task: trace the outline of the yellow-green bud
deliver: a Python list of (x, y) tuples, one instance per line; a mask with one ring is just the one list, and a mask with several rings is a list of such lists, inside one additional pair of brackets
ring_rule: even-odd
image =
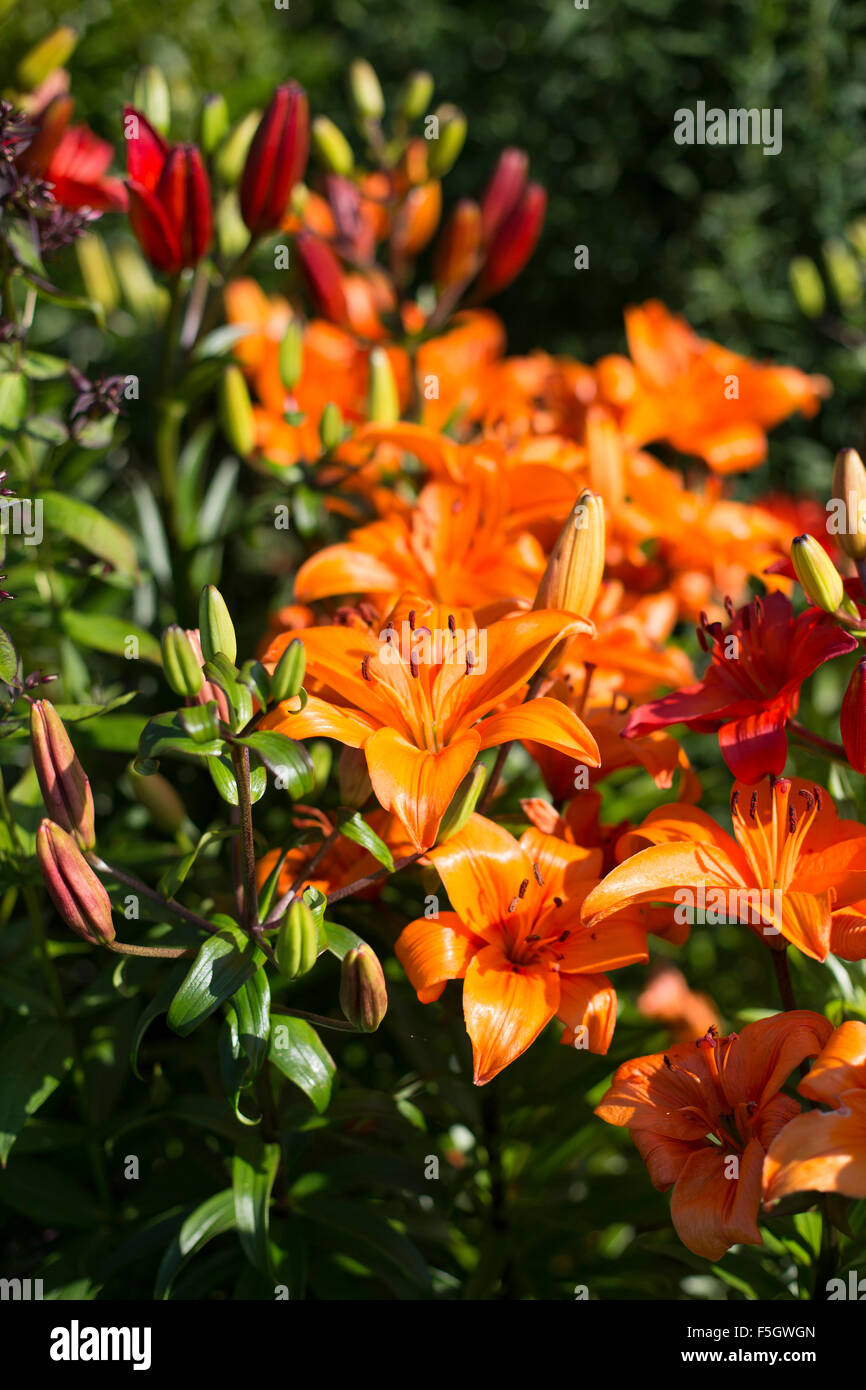
[(354, 156), (352, 148), (346, 137), (336, 124), (325, 116), (316, 116), (311, 125), (311, 141), (314, 152), (318, 160), (328, 172), (348, 176), (352, 173), (354, 166)]
[(487, 778), (487, 771), (483, 764), (477, 763), (468, 772), (458, 787), (441, 821), (436, 843), (441, 844), (461, 830), (475, 810)]
[(314, 914), (302, 898), (295, 898), (289, 906), (278, 933), (275, 951), (277, 966), (281, 975), (288, 980), (293, 980), (308, 973), (314, 967), (318, 955), (319, 939), (318, 928)]
[(827, 553), (815, 538), (805, 533), (793, 538), (790, 554), (795, 573), (808, 599), (823, 610), (832, 613), (838, 609), (844, 597), (843, 579)]
[(219, 92), (206, 96), (201, 107), (199, 121), (199, 142), (205, 154), (213, 154), (226, 136), (229, 128), (228, 107), (224, 96)]
[(828, 510), (841, 509), (841, 517), (837, 516), (835, 525), (831, 524), (832, 518), (828, 519), (828, 527), (835, 535), (839, 545), (848, 556), (856, 561), (866, 559), (866, 469), (858, 452), (852, 448), (844, 448), (837, 454), (834, 467), (831, 501), (828, 505)]
[(585, 489), (579, 497), (554, 546), (537, 592), (534, 608), (563, 610), (587, 618), (593, 607), (601, 585), (605, 560), (605, 522), (603, 501), (599, 496)]
[(370, 947), (364, 944), (347, 952), (342, 962), (339, 998), (341, 1008), (347, 1020), (360, 1032), (370, 1033), (377, 1030), (386, 1014), (388, 1002), (386, 983), (380, 962)]
[(446, 104), (439, 107), (435, 114), (438, 121), (438, 138), (429, 140), (428, 169), (431, 177), (440, 178), (449, 172), (455, 163), (465, 143), (467, 128), (466, 116), (456, 106)]
[(260, 122), (261, 110), (254, 110), (247, 114), (232, 130), (221, 146), (216, 159), (216, 168), (222, 182), (229, 186), (235, 185), (240, 178), (251, 142)]
[(368, 418), (371, 422), (383, 424), (395, 423), (400, 417), (400, 406), (397, 386), (388, 353), (383, 347), (377, 346), (370, 351), (369, 361)]
[(401, 116), (408, 121), (415, 120), (427, 111), (434, 89), (434, 78), (428, 71), (416, 70), (408, 75), (401, 89), (397, 103), (397, 108)]
[(178, 624), (172, 624), (164, 630), (161, 643), (163, 663), (163, 669), (167, 683), (175, 693), (191, 699), (198, 695), (203, 683), (202, 669), (191, 643), (185, 631)]
[(232, 363), (225, 369), (220, 386), (220, 422), (227, 440), (242, 458), (247, 458), (254, 450), (256, 433), (252, 405), (244, 376), (240, 367)]
[(789, 266), (789, 277), (792, 291), (798, 307), (803, 314), (811, 318), (817, 317), (824, 311), (826, 299), (823, 280), (813, 260), (805, 256), (799, 256), (792, 259)]
[(203, 587), (199, 608), (199, 629), (202, 652), (205, 661), (212, 661), (218, 653), (222, 653), (234, 664), (237, 654), (237, 643), (235, 631), (229, 611), (224, 599), (219, 590), (213, 584)]
[(293, 392), (301, 376), (303, 368), (303, 328), (297, 319), (290, 321), (280, 345), (279, 356), (279, 370), (282, 383), (288, 392)]
[(135, 108), (143, 113), (154, 128), (164, 135), (168, 133), (171, 120), (171, 105), (169, 89), (166, 79), (161, 69), (153, 65), (147, 65), (140, 69), (134, 81), (132, 103)]
[(75, 29), (67, 25), (62, 25), (41, 40), (24, 55), (17, 66), (17, 81), (19, 86), (28, 91), (35, 89), (55, 71), (65, 65), (77, 45), (79, 35)]
[(292, 698), (298, 694), (302, 686), (306, 667), (306, 654), (302, 639), (294, 638), (288, 644), (282, 653), (271, 676), (271, 694), (276, 703)]
[(108, 312), (114, 310), (119, 302), (120, 290), (109, 253), (103, 240), (97, 233), (91, 232), (75, 241), (75, 249), (79, 267), (88, 297), (98, 303)]
[(860, 268), (855, 257), (841, 236), (827, 239), (823, 247), (823, 257), (834, 292), (842, 308), (846, 310), (856, 309), (861, 304), (863, 297), (863, 285)]
[(362, 120), (380, 120), (384, 114), (385, 108), (384, 98), (378, 77), (372, 66), (367, 60), (358, 58), (352, 62), (349, 69), (349, 87), (351, 99), (357, 116)]
[(344, 428), (342, 412), (335, 402), (328, 402), (324, 408), (320, 419), (319, 432), (323, 449), (329, 452), (336, 448), (342, 441)]

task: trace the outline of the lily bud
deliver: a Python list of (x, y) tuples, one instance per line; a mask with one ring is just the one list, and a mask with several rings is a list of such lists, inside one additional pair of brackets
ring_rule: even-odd
[(140, 112), (127, 108), (126, 121), (136, 120), (139, 134), (128, 142), (128, 159), (132, 176), (128, 182), (130, 225), (147, 259), (158, 270), (173, 274), (198, 263), (209, 247), (212, 230), (212, 215), (209, 182), (199, 150), (194, 145), (176, 145), (168, 149), (163, 139)]
[(440, 824), (436, 843), (441, 844), (463, 828), (475, 809), (487, 779), (487, 771), (483, 764), (477, 763), (468, 772), (458, 787)]
[(481, 242), (481, 211), (479, 205), (471, 199), (462, 199), (456, 205), (437, 242), (434, 258), (434, 277), (437, 285), (444, 288), (466, 281), (472, 277), (478, 267)]
[(350, 176), (354, 167), (354, 153), (347, 138), (335, 123), (325, 116), (317, 116), (313, 121), (311, 129), (312, 144), (315, 155), (326, 171), (344, 176)]
[(240, 203), (243, 220), (253, 235), (261, 235), (279, 227), (286, 212), (292, 187), (301, 179), (306, 168), (309, 150), (309, 108), (306, 93), (296, 82), (290, 82), (277, 88), (261, 119), (247, 154), (240, 186)]
[(295, 245), (307, 289), (314, 308), (322, 316), (339, 325), (344, 324), (347, 316), (347, 307), (342, 284), (342, 273), (338, 259), (327, 243), (309, 231), (303, 230), (295, 237)]
[(372, 786), (367, 766), (366, 758), (362, 750), (343, 746), (338, 760), (338, 779), (340, 804), (352, 810), (360, 810), (366, 803), (372, 794)]
[(220, 423), (227, 440), (243, 459), (251, 455), (255, 446), (256, 428), (250, 396), (242, 370), (234, 363), (225, 369), (220, 385), (219, 402)]
[(484, 243), (489, 243), (496, 232), (521, 201), (528, 180), (529, 158), (526, 152), (516, 147), (508, 147), (501, 152), (495, 169), (481, 199), (482, 231)]
[(82, 849), (92, 849), (95, 844), (95, 820), (93, 799), (89, 781), (77, 757), (64, 725), (51, 702), (38, 699), (31, 705), (30, 722), (30, 737), (33, 762), (45, 805), (51, 819), (73, 835)]
[(435, 114), (438, 121), (438, 138), (430, 141), (430, 149), (428, 161), (429, 172), (432, 177), (441, 178), (449, 172), (455, 163), (465, 142), (467, 130), (466, 116), (456, 106), (446, 104), (439, 107)]
[(534, 609), (559, 609), (588, 618), (599, 592), (605, 563), (605, 527), (604, 506), (601, 498), (586, 489), (578, 499), (555, 544), (540, 584), (534, 605)]
[(163, 631), (162, 642), (163, 671), (168, 685), (177, 694), (191, 699), (196, 697), (202, 688), (203, 680), (201, 665), (186, 632), (178, 624), (172, 624)]
[(479, 280), (478, 291), (481, 296), (488, 296), (498, 292), (512, 282), (528, 262), (541, 234), (545, 216), (547, 197), (545, 189), (540, 184), (529, 184), (519, 203), (498, 227), (492, 238)]
[(333, 402), (328, 402), (324, 408), (319, 422), (319, 433), (322, 446), (325, 451), (330, 452), (342, 442), (344, 426), (342, 413), (338, 405)]
[(816, 319), (824, 310), (826, 301), (824, 282), (814, 261), (810, 257), (799, 256), (792, 259), (789, 266), (789, 277), (792, 291), (798, 307), (805, 316)]
[(216, 161), (216, 166), (221, 182), (226, 185), (232, 187), (239, 181), (251, 145), (261, 117), (261, 111), (253, 110), (241, 119), (221, 145)]
[(398, 391), (393, 371), (387, 351), (382, 347), (376, 347), (370, 350), (369, 364), (370, 368), (367, 417), (369, 421), (384, 424), (392, 423), (400, 419), (400, 408)]
[(233, 664), (237, 655), (237, 643), (235, 631), (229, 611), (224, 599), (219, 590), (213, 585), (207, 585), (202, 590), (199, 609), (199, 630), (202, 653), (206, 661), (212, 661), (219, 652), (224, 653)]
[(347, 952), (342, 962), (339, 998), (341, 1008), (346, 1018), (358, 1031), (369, 1033), (376, 1031), (386, 1014), (388, 1001), (386, 983), (380, 962), (369, 946), (363, 944)]
[(866, 773), (866, 658), (862, 658), (857, 664), (852, 672), (846, 692), (842, 702), (840, 717), (840, 725), (842, 740), (849, 763), (854, 770), (862, 774)]
[(838, 609), (844, 597), (844, 590), (842, 578), (826, 551), (811, 535), (804, 534), (794, 538), (791, 544), (790, 557), (797, 577), (808, 599), (824, 611), (832, 613)]
[(306, 974), (314, 967), (318, 955), (319, 941), (318, 927), (313, 912), (302, 898), (295, 898), (289, 906), (278, 933), (275, 949), (275, 956), (279, 972), (286, 979), (293, 980)]
[(395, 216), (391, 233), (390, 244), (392, 252), (396, 257), (415, 258), (430, 240), (438, 224), (442, 207), (441, 186), (439, 180), (431, 180), (409, 190)]
[(303, 330), (298, 320), (292, 320), (288, 325), (279, 349), (279, 371), (281, 381), (286, 390), (292, 392), (300, 379), (303, 368), (303, 351), (304, 339)]
[(199, 119), (199, 142), (205, 154), (210, 155), (214, 153), (225, 138), (229, 129), (228, 107), (224, 96), (220, 93), (214, 93), (205, 97), (201, 107)]
[(294, 638), (288, 644), (279, 658), (271, 677), (271, 691), (274, 701), (278, 703), (296, 696), (299, 692), (303, 683), (306, 661), (306, 655), (303, 643), (300, 638)]
[(111, 312), (116, 308), (120, 297), (120, 290), (110, 255), (103, 239), (95, 231), (78, 238), (74, 245), (79, 267), (88, 297), (101, 305), (106, 312)]
[(162, 70), (153, 65), (147, 65), (139, 70), (134, 81), (132, 103), (135, 108), (143, 112), (152, 126), (163, 135), (168, 134), (171, 118), (171, 103), (168, 85)]
[(95, 945), (107, 944), (115, 938), (109, 897), (105, 888), (85, 859), (73, 838), (51, 820), (43, 819), (37, 832), (36, 841), (37, 858), (49, 894), (58, 912), (69, 928), (85, 940)]
[(434, 78), (428, 71), (417, 70), (410, 73), (405, 80), (397, 100), (397, 108), (400, 115), (407, 121), (415, 120), (427, 111), (434, 89)]
[(359, 120), (380, 120), (384, 114), (385, 108), (384, 98), (377, 74), (370, 63), (364, 59), (356, 59), (351, 64), (349, 70), (349, 87), (352, 103)]
[(25, 54), (18, 64), (16, 73), (18, 85), (25, 90), (30, 91), (38, 87), (54, 72), (65, 65), (77, 45), (79, 35), (77, 30), (68, 25), (62, 25), (41, 40)]
[(835, 531), (839, 545), (848, 556), (856, 561), (866, 558), (866, 469), (858, 452), (852, 448), (846, 448), (839, 451), (835, 461), (832, 488), (833, 503), (842, 503), (845, 525)]

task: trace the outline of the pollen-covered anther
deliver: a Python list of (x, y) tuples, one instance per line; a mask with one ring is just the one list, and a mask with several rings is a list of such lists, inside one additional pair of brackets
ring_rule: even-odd
[(750, 799), (749, 816), (752, 821), (756, 820), (756, 812), (758, 800), (758, 792), (756, 789), (752, 794)]
[(556, 908), (560, 908), (563, 904), (563, 900), (560, 897), (556, 896), (552, 899)]
[(410, 631), (415, 631), (416, 615), (416, 610), (414, 609), (409, 612), (408, 616), (408, 620)]
[(544, 880), (537, 862), (533, 862), (532, 866), (534, 875), (539, 886), (544, 886)]
[(523, 879), (520, 886), (518, 893), (519, 898), (523, 899), (529, 886), (529, 879)]
[(365, 681), (371, 681), (372, 679), (369, 673), (369, 665), (371, 656), (368, 652), (363, 658), (361, 664), (361, 672), (362, 676)]
[(465, 675), (468, 675), (474, 667), (476, 663), (474, 654), (469, 650), (466, 651)]
[(410, 672), (413, 679), (419, 679), (419, 661), (416, 653), (412, 651), (409, 656), (409, 660)]
[(515, 912), (519, 904), (520, 899), (516, 895), (509, 904), (508, 908), (508, 912), (511, 913)]

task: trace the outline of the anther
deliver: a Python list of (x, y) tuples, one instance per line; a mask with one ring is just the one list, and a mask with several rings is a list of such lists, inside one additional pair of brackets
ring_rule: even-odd
[(508, 907), (508, 912), (513, 913), (517, 908), (520, 901), (518, 897), (514, 897), (511, 901)]
[(415, 679), (419, 679), (419, 662), (416, 653), (413, 651), (410, 652), (409, 661), (411, 676)]
[(534, 875), (539, 886), (544, 886), (544, 880), (537, 862), (533, 862), (532, 866)]
[(758, 791), (756, 790), (751, 794), (749, 813), (750, 819), (755, 820), (756, 818), (756, 811), (758, 800)]
[(411, 631), (414, 631), (415, 627), (416, 619), (416, 610), (413, 609), (409, 611), (408, 618), (409, 626)]
[(370, 654), (368, 653), (363, 657), (361, 665), (361, 672), (362, 676), (365, 681), (371, 681), (371, 677), (369, 674), (369, 670)]
[(521, 883), (518, 893), (519, 898), (522, 900), (529, 886), (529, 879), (524, 879)]
[(553, 901), (556, 908), (560, 908), (562, 905), (562, 898), (554, 896)]

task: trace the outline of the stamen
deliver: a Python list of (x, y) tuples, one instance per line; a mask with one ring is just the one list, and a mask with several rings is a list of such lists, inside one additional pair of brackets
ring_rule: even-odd
[(697, 640), (702, 650), (706, 653), (709, 649), (709, 645), (704, 630), (699, 627), (696, 630)]
[(731, 792), (730, 803), (732, 814), (738, 810), (739, 796), (739, 790), (735, 788)]
[(373, 679), (369, 674), (369, 663), (372, 656), (368, 653), (363, 657), (361, 665), (361, 672), (362, 676), (365, 681), (370, 681)]
[(414, 631), (415, 627), (416, 619), (416, 610), (413, 609), (409, 611), (408, 618), (409, 626), (411, 631)]
[(416, 653), (413, 650), (410, 654), (409, 659), (410, 671), (412, 678), (417, 679), (419, 678), (419, 661)]
[(467, 649), (466, 655), (465, 674), (469, 675), (472, 669), (475, 665), (475, 656), (471, 650)]
[(667, 1054), (664, 1054), (663, 1058), (666, 1068), (673, 1071), (674, 1067), (673, 1064)]
[(523, 899), (527, 890), (529, 886), (529, 879), (524, 879), (521, 883), (518, 893), (519, 898)]
[(534, 875), (539, 886), (544, 886), (544, 880), (537, 862), (533, 862), (532, 866)]
[(556, 908), (560, 908), (562, 905), (562, 898), (554, 896), (553, 901)]
[(733, 620), (735, 613), (735, 607), (732, 598), (727, 594), (724, 599), (724, 606), (729, 618)]
[(526, 937), (525, 940), (527, 943), (531, 942), (535, 942), (541, 939), (539, 934), (531, 934)]
[(796, 810), (792, 803), (788, 805), (788, 827), (789, 833), (793, 835), (796, 831), (797, 827), (797, 815)]
[(750, 819), (756, 820), (756, 811), (758, 800), (758, 791), (756, 790), (751, 794), (749, 813)]
[(456, 630), (456, 624), (455, 619), (453, 614), (449, 614), (447, 619), (448, 627), (450, 632), (454, 637)]
[(812, 811), (816, 804), (816, 799), (812, 792), (804, 788), (798, 789), (798, 794), (803, 797), (806, 802), (807, 813)]
[(570, 929), (565, 929), (560, 935), (557, 939), (560, 942), (564, 942), (570, 937), (571, 933)]
[(812, 790), (814, 794), (817, 805), (819, 811), (822, 810), (822, 797), (821, 790), (817, 785), (813, 784)]
[(511, 901), (508, 908), (508, 912), (511, 913), (515, 912), (518, 906), (519, 902), (519, 897), (514, 897)]

